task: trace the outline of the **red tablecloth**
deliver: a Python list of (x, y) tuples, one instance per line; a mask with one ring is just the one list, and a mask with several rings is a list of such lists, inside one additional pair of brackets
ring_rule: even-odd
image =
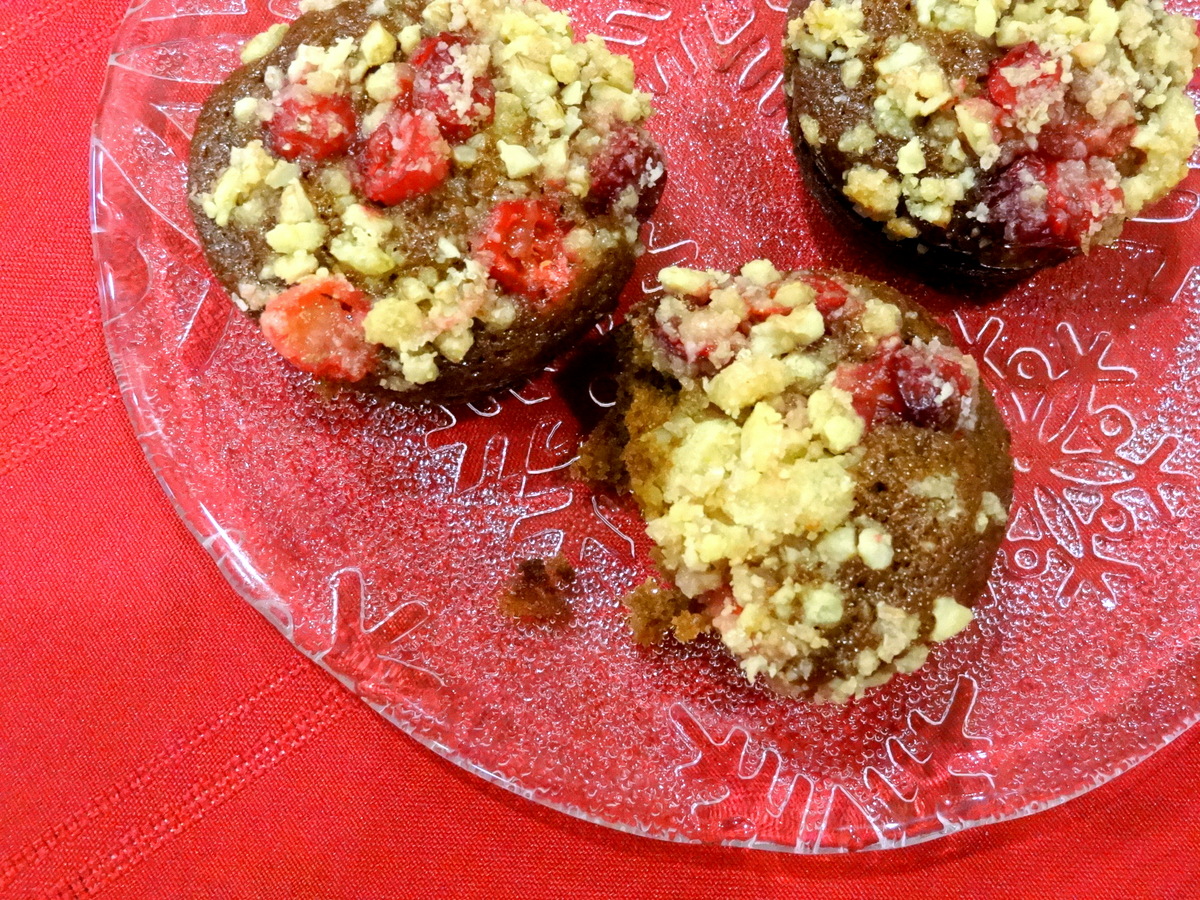
[(1044, 895), (1107, 898), (1200, 896), (1200, 734), (1192, 733), (1113, 784), (1042, 815), (961, 834), (905, 851), (819, 859), (664, 844), (586, 825), (507, 794), (442, 761), (391, 727), (296, 652), (228, 586), (170, 509), (132, 435), (103, 346), (87, 224), (87, 149), (108, 47), (127, 0), (9, 0), (0, 7), (0, 288), (5, 299), (0, 336), (0, 587), (0, 897), (283, 897), (358, 898), (456, 896), (959, 896)]

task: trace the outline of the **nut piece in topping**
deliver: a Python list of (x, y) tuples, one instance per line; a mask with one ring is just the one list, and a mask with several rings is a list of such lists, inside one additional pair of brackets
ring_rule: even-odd
[(279, 46), (287, 32), (289, 25), (282, 23), (270, 26), (266, 31), (255, 36), (244, 45), (240, 54), (241, 62), (246, 65), (256, 62), (271, 53)]

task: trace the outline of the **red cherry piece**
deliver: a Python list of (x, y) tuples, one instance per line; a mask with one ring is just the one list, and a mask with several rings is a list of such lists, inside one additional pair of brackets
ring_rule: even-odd
[(661, 150), (651, 136), (641, 129), (623, 124), (612, 131), (590, 163), (589, 170), (591, 185), (587, 199), (589, 209), (595, 213), (611, 212), (628, 188), (634, 188), (638, 197), (635, 213), (639, 220), (645, 221), (651, 217), (656, 209), (666, 186), (666, 173)]
[(301, 158), (320, 161), (347, 153), (356, 135), (356, 122), (354, 110), (348, 96), (316, 94), (301, 85), (291, 85), (280, 92), (275, 102), (275, 112), (266, 125), (269, 148), (278, 156), (289, 161)]
[(716, 349), (714, 344), (705, 344), (689, 346), (678, 336), (677, 332), (668, 332), (659, 327), (656, 332), (669, 351), (689, 364), (708, 359), (712, 352)]
[(814, 289), (816, 293), (814, 303), (820, 313), (826, 318), (843, 308), (849, 298), (849, 294), (846, 288), (838, 281), (828, 276), (819, 274), (810, 274), (803, 277), (804, 282)]
[(550, 304), (563, 299), (573, 286), (578, 271), (564, 244), (564, 239), (572, 227), (559, 216), (557, 206), (546, 200), (510, 200), (495, 205), (481, 236), (475, 242), (475, 251), (489, 267), (489, 274), (504, 291), (538, 304)]
[(993, 103), (1005, 110), (1012, 112), (1021, 106), (1045, 102), (1050, 94), (1058, 90), (1062, 81), (1062, 66), (1060, 62), (1054, 62), (1052, 71), (1046, 71), (1050, 59), (1031, 41), (1013, 48), (1005, 55), (992, 63), (987, 79), (987, 93)]
[(773, 303), (769, 300), (764, 300), (756, 304), (752, 301), (748, 309), (748, 321), (752, 324), (757, 324), (762, 322), (774, 315), (789, 315), (793, 308)]
[(287, 361), (301, 370), (323, 378), (352, 382), (360, 381), (371, 371), (376, 361), (377, 345), (366, 342), (362, 324), (370, 308), (368, 298), (343, 278), (309, 278), (268, 301), (259, 321), (263, 333), (269, 342)]
[[(825, 319), (836, 318), (843, 312), (849, 298), (849, 293), (841, 283), (826, 275), (813, 273), (802, 276), (801, 280), (815, 291), (814, 304)], [(769, 296), (758, 299), (750, 298), (747, 320), (751, 324), (758, 324), (773, 315), (789, 315), (793, 308), (776, 303)]]
[(1129, 148), (1137, 130), (1137, 123), (1130, 123), (1113, 126), (1097, 123), (1095, 127), (1087, 130), (1084, 138), (1087, 148), (1092, 155), (1108, 158), (1116, 158)]
[(747, 331), (749, 325), (759, 324), (774, 315), (787, 315), (794, 311), (792, 307), (780, 303), (775, 300), (776, 291), (773, 289), (769, 291), (754, 291), (744, 296), (747, 306), (747, 315), (746, 320), (743, 324), (743, 331)]
[(415, 71), (414, 94), (415, 106), (432, 112), (446, 140), (457, 143), (467, 140), (493, 118), (495, 104), (495, 90), (490, 76), (485, 73), (471, 73), (470, 67), (463, 64), (474, 42), (460, 34), (444, 33), (427, 39), (416, 49), (410, 61)]
[(871, 358), (862, 363), (842, 365), (838, 368), (833, 385), (851, 394), (855, 410), (869, 428), (879, 423), (898, 418), (903, 410), (893, 368), (894, 348), (882, 348)]
[(1051, 159), (1084, 159), (1089, 155), (1087, 145), (1083, 134), (1076, 123), (1058, 122), (1049, 122), (1038, 134), (1038, 150), (1041, 157)]
[(415, 70), (410, 65), (401, 63), (396, 66), (396, 79), (398, 91), (396, 96), (391, 102), (394, 111), (408, 111), (413, 108), (414, 100), (414, 89), (416, 74)]
[(1136, 123), (1114, 123), (1097, 121), (1082, 110), (1078, 111), (1061, 121), (1053, 121), (1044, 126), (1038, 135), (1038, 155), (1046, 158), (1083, 160), (1091, 156), (1107, 158), (1117, 158), (1129, 147), (1136, 132)]
[(962, 365), (950, 357), (922, 351), (912, 347), (905, 347), (895, 355), (893, 367), (898, 393), (903, 405), (905, 419), (919, 426), (944, 431), (954, 430), (961, 418), (965, 401), (971, 389), (971, 382)]
[(1002, 172), (985, 193), (992, 218), (1005, 224), (1007, 240), (1028, 245), (1071, 249), (1085, 246), (1107, 219), (1119, 212), (1123, 198), (1118, 172), (1110, 160), (1102, 159), (1047, 161), (1036, 156), (1027, 156), (1018, 160)]
[(370, 135), (359, 163), (359, 178), (361, 190), (370, 199), (383, 205), (393, 205), (416, 196), (427, 194), (443, 183), (450, 171), (451, 148), (442, 138), (435, 119), (430, 113), (396, 111)]
[(880, 347), (874, 356), (862, 363), (841, 365), (838, 369), (833, 385), (852, 394), (854, 409), (864, 420), (868, 428), (885, 422), (906, 421), (921, 427), (950, 432), (959, 426), (974, 389), (973, 381), (955, 351), (926, 346), (908, 346), (889, 342)]

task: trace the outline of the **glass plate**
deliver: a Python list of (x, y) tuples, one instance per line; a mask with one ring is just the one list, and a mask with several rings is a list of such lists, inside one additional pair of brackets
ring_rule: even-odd
[[(814, 852), (898, 846), (1042, 809), (1098, 785), (1159, 749), (1198, 718), (1200, 526), (1200, 268), (1196, 173), (1112, 247), (1037, 276), (1001, 297), (974, 303), (923, 289), (835, 233), (801, 187), (786, 139), (779, 71), (784, 0), (663, 4), (654, 0), (579, 0), (572, 9), (581, 31), (595, 30), (633, 56), (659, 111), (650, 125), (665, 145), (672, 173), (629, 296), (665, 264), (731, 265), (765, 255), (782, 266), (834, 264), (892, 281), (927, 303), (976, 357), (1011, 426), (1018, 476), (1009, 533), (973, 628), (932, 654), (930, 665), (841, 708), (786, 701), (748, 685), (714, 645), (638, 649), (629, 638), (618, 599), (652, 572), (641, 522), (628, 506), (570, 480), (567, 470), (583, 431), (605, 404), (606, 385), (569, 366), (481, 405), (411, 410), (374, 398), (326, 395), (276, 357), (208, 275), (186, 211), (184, 177), (188, 137), (205, 94), (236, 65), (238, 43), (276, 18), (296, 15), (290, 0), (143, 0), (132, 7), (117, 36), (92, 152), (95, 240), (107, 341), (137, 435), (168, 496), (233, 586), (301, 652), (330, 671), (389, 721), (446, 758), (519, 794), (585, 819), (659, 838)], [(564, 626), (515, 625), (498, 615), (496, 593), (518, 559), (564, 552), (581, 572), (573, 619)]]

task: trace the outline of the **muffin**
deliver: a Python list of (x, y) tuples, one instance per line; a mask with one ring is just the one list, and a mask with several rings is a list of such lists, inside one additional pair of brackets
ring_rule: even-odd
[(652, 214), (666, 182), (662, 154), (642, 125), (651, 112), (647, 96), (635, 89), (632, 62), (608, 51), (598, 36), (576, 43), (569, 18), (536, 2), (489, 0), (347, 2), (272, 28), (245, 45), (242, 66), (207, 99), (192, 144), (188, 183), (193, 217), (211, 267), (240, 309), (258, 321), (265, 337), (292, 365), (326, 380), (393, 391), (404, 402), (471, 400), (532, 375), (613, 309), (640, 250), (638, 224)]
[(1196, 64), (1196, 22), (1164, 11), (1159, 0), (931, 0), (793, 0), (785, 38), (785, 83), (794, 148), (811, 189), (835, 215), (850, 214), (864, 229), (903, 244), (901, 256), (945, 273), (1002, 278), (1061, 261), (1115, 240), (1125, 221), (1162, 197), (1184, 178), (1197, 136), (1194, 105), (1185, 92)]
[(621, 334), (620, 396), (611, 416), (588, 441), (579, 464), (584, 475), (628, 491), (644, 516), (667, 587), (643, 586), (627, 600), (638, 639), (651, 640), (670, 629), (682, 640), (711, 629), (751, 681), (761, 679), (777, 693), (840, 702), (923, 664), (931, 646), (967, 628), (1002, 539), (1013, 487), (1008, 433), (972, 359), (955, 349), (948, 333), (917, 306), (884, 285), (838, 271), (780, 273), (766, 260), (750, 262), (738, 274), (670, 268), (659, 274), (664, 293), (636, 310)]

